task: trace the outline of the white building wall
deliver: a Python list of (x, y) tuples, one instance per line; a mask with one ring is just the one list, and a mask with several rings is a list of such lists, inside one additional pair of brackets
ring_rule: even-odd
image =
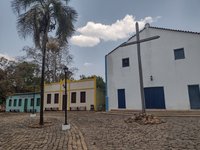
[[(140, 34), (140, 39), (146, 38), (152, 36), (158, 35), (161, 37), (159, 39), (147, 42), (141, 44), (141, 49), (143, 72), (144, 87), (154, 87), (163, 86), (164, 88), (166, 109), (171, 110), (186, 110), (190, 109), (190, 105), (188, 91), (188, 85), (196, 84), (200, 84), (200, 71), (199, 67), (200, 61), (199, 57), (200, 55), (200, 35), (196, 34), (181, 32), (157, 29), (153, 28), (143, 30)], [(126, 109), (141, 109), (141, 101), (139, 89), (138, 67), (137, 60), (137, 49), (136, 45), (132, 45), (124, 48), (121, 47), (111, 53), (112, 54), (107, 55), (107, 72), (108, 76), (107, 79), (109, 103), (109, 109), (114, 109), (118, 108), (117, 89), (125, 88), (126, 92)], [(175, 60), (174, 57), (174, 49), (178, 48), (184, 48), (185, 55), (185, 59)], [(124, 57), (129, 57), (130, 67), (122, 68), (122, 58), (126, 58)], [(150, 76), (153, 76), (153, 81), (150, 81)], [(135, 41), (134, 37), (131, 41)]]
[(72, 82), (70, 84), (70, 88), (71, 90), (76, 89), (81, 89), (90, 88), (94, 88), (94, 81), (92, 80), (85, 80), (87, 81), (82, 80), (84, 81)]
[[(45, 85), (44, 96), (44, 109), (47, 108), (47, 109), (50, 108), (60, 108), (61, 110), (62, 96), (60, 90), (60, 84), (59, 82), (57, 83), (47, 84)], [(49, 104), (47, 104), (47, 94), (51, 94), (51, 103)], [(59, 96), (58, 103), (54, 103), (55, 95), (55, 94), (59, 94)]]
[[(112, 54), (107, 56), (107, 75), (108, 73), (107, 80), (108, 91), (109, 103), (109, 109), (114, 109), (118, 108), (118, 95), (117, 90), (120, 89), (125, 89), (126, 101), (126, 108), (129, 109), (139, 109), (141, 108), (140, 95), (139, 86), (139, 82), (138, 80), (134, 80), (132, 79), (138, 78), (137, 58), (136, 51), (131, 50), (136, 46), (131, 46), (129, 47), (125, 48), (120, 48), (120, 50), (115, 50)], [(126, 58), (129, 57), (130, 65), (130, 67), (122, 67), (122, 58)]]
[[(95, 105), (96, 97), (96, 80), (94, 79), (85, 79), (87, 80), (73, 81), (67, 81), (67, 86), (68, 104), (68, 109), (69, 111), (70, 107), (86, 107), (87, 110), (90, 110), (91, 105)], [(63, 80), (62, 82), (47, 84), (45, 85), (44, 104), (44, 109), (47, 108), (59, 108), (59, 110), (62, 110), (63, 102), (63, 96), (65, 93), (65, 89), (63, 85), (65, 84)], [(80, 93), (82, 92), (86, 92), (86, 101), (85, 103), (81, 103), (80, 100)], [(71, 94), (72, 92), (76, 92), (76, 103), (71, 103)], [(54, 96), (55, 94), (59, 94), (59, 101), (56, 105), (54, 102)], [(49, 104), (47, 104), (47, 94), (51, 94), (51, 103)]]
[(60, 87), (60, 84), (58, 83), (53, 83), (51, 84), (46, 84), (45, 86), (45, 90), (48, 91), (58, 91)]
[[(81, 90), (70, 90), (70, 107), (86, 107), (87, 110), (90, 110), (90, 106), (93, 105), (94, 105), (94, 89), (90, 89), (84, 90), (85, 89)], [(81, 103), (80, 100), (81, 100), (80, 95), (81, 92), (83, 92), (81, 91), (86, 92), (86, 101), (85, 103)], [(76, 92), (76, 103), (71, 103), (71, 94), (72, 92)]]

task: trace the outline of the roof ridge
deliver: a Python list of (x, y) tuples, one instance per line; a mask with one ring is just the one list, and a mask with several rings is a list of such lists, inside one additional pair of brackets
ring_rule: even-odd
[(200, 32), (189, 31), (188, 29), (188, 31), (184, 30), (174, 29), (161, 27), (149, 26), (149, 28), (158, 29), (172, 31), (182, 32), (186, 33), (199, 34), (200, 34)]

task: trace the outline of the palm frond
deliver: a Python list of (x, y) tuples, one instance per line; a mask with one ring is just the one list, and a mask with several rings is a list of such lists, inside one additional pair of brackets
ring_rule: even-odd
[(56, 19), (57, 23), (57, 28), (56, 35), (58, 38), (61, 44), (67, 43), (67, 37), (71, 37), (74, 31), (75, 31), (74, 27), (73, 22), (76, 21), (77, 17), (78, 16), (76, 11), (72, 8), (68, 6), (63, 5), (61, 2), (55, 1), (54, 0), (53, 7), (53, 11), (54, 13), (52, 14), (55, 19)]
[(14, 12), (15, 13), (16, 13), (20, 14), (22, 10), (23, 11), (26, 11), (26, 9), (36, 4), (43, 3), (44, 3), (44, 0), (14, 0), (11, 2), (11, 6)]
[(25, 13), (20, 15), (19, 16), (17, 24), (18, 32), (21, 37), (26, 38), (28, 36), (33, 36), (34, 44), (35, 42), (36, 47), (40, 47), (40, 25), (41, 15), (40, 15), (41, 13), (39, 7), (39, 5), (35, 5), (35, 6)]
[[(67, 38), (72, 36), (73, 32), (75, 31), (73, 23), (76, 21), (77, 17), (77, 12), (72, 8), (68, 6), (68, 2), (71, 0), (12, 0), (11, 6), (12, 4), (13, 11), (18, 13), (18, 19), (17, 26), (19, 34), (19, 35), (25, 38), (28, 36), (32, 36), (36, 47), (41, 47), (41, 43), (43, 43), (44, 44), (42, 40), (43, 39), (42, 35), (47, 34), (53, 30), (56, 29), (56, 36), (58, 39), (61, 46), (66, 44), (67, 42)], [(20, 12), (25, 11), (22, 13)]]

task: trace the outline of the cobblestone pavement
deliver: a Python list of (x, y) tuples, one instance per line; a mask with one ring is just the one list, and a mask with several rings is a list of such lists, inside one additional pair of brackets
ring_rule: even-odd
[[(39, 115), (38, 113), (36, 118), (30, 118), (30, 114), (22, 113), (1, 113), (0, 116), (0, 150), (22, 150), (26, 149), (31, 150), (81, 150), (87, 150), (87, 148), (82, 134), (75, 124), (71, 123), (71, 129), (66, 131), (62, 131), (62, 125), (64, 121), (63, 113), (58, 113), (58, 116), (53, 116), (52, 118), (51, 113), (47, 114), (46, 113), (44, 127), (41, 128), (38, 124), (39, 122)], [(54, 114), (57, 112), (52, 113)]]
[(125, 123), (124, 120), (130, 116), (121, 114), (115, 115), (97, 112), (86, 112), (82, 111), (78, 112), (68, 112), (68, 119), (71, 126), (71, 129), (67, 131), (62, 131), (61, 126), (64, 121), (64, 112), (44, 112), (45, 119), (47, 126), (40, 128), (33, 128), (29, 127), (29, 124), (33, 124), (38, 121), (39, 113), (35, 119), (30, 119), (29, 114), (21, 113), (0, 113), (0, 150), (15, 149), (68, 149), (77, 150), (81, 149), (98, 150), (174, 150), (200, 150), (200, 117), (167, 117), (163, 118), (166, 122), (166, 123), (155, 125), (140, 125), (136, 123)]
[(117, 114), (119, 115), (110, 115), (102, 113), (95, 113), (91, 115), (90, 113), (84, 113), (80, 114), (76, 113), (78, 114), (74, 114), (73, 120), (81, 130), (84, 136), (88, 146), (88, 150), (92, 150), (96, 149), (101, 150), (159, 150), (191, 150), (195, 149), (196, 150), (200, 150), (200, 117), (170, 117), (160, 118), (166, 121), (166, 123), (155, 125), (140, 125), (136, 123), (130, 123), (128, 124), (123, 121), (130, 116), (123, 115)]

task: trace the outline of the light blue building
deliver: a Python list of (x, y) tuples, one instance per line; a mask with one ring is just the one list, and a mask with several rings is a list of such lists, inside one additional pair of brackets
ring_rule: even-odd
[(35, 112), (39, 112), (40, 110), (40, 93), (38, 92), (34, 93), (17, 93), (7, 97), (6, 102), (6, 112), (32, 112), (33, 110), (33, 106)]

